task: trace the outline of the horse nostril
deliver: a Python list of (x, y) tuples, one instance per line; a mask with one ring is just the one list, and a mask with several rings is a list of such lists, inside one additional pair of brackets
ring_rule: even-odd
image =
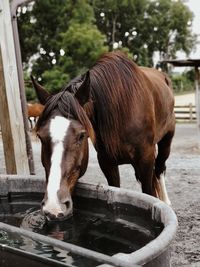
[(66, 201), (65, 204), (67, 209), (71, 208), (70, 207), (70, 201)]
[(64, 214), (62, 213), (60, 213), (56, 216), (59, 218), (63, 218), (64, 216)]
[(47, 211), (44, 211), (44, 215), (47, 217), (51, 214)]
[(49, 220), (55, 220), (56, 219), (56, 215), (52, 214), (49, 212), (45, 211), (44, 214), (48, 221)]
[(46, 201), (42, 200), (41, 205), (42, 206), (44, 206), (45, 202)]

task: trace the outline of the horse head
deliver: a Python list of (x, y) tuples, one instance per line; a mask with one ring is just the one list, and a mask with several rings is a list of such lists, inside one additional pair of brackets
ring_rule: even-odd
[(39, 99), (42, 99), (42, 102), (45, 106), (44, 110), (39, 119), (36, 126), (36, 131), (37, 135), (41, 141), (41, 157), (42, 163), (45, 169), (46, 177), (46, 189), (44, 198), (42, 202), (42, 211), (48, 220), (62, 220), (68, 217), (72, 212), (73, 208), (72, 197), (72, 193), (78, 178), (82, 176), (86, 170), (88, 162), (88, 137), (93, 138), (93, 130), (89, 119), (83, 107), (89, 100), (89, 72), (84, 78), (80, 86), (80, 82), (79, 81), (75, 94), (66, 89), (55, 95), (51, 95), (40, 85), (32, 78), (32, 81)]

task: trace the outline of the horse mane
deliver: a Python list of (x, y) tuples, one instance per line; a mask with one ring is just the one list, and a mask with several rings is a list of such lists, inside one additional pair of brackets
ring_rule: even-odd
[(120, 148), (120, 142), (123, 138), (120, 135), (123, 131), (125, 121), (128, 121), (128, 119), (131, 114), (131, 110), (136, 111), (138, 104), (143, 98), (143, 87), (144, 87), (142, 74), (138, 66), (122, 52), (117, 51), (117, 52), (106, 53), (99, 59), (90, 71), (90, 80), (92, 100), (94, 103), (94, 108), (95, 116), (94, 120), (100, 136), (101, 140), (107, 151), (109, 153), (114, 157), (121, 153)]
[(78, 102), (78, 101), (74, 96), (73, 94), (66, 90), (64, 90), (52, 96), (48, 99), (43, 112), (39, 118), (37, 123), (36, 126), (36, 131), (38, 130), (49, 117), (51, 113), (55, 110), (57, 110), (66, 118), (70, 119), (72, 118), (79, 121), (85, 128), (87, 132), (93, 143), (95, 142), (95, 136), (93, 128), (91, 123), (85, 111)]

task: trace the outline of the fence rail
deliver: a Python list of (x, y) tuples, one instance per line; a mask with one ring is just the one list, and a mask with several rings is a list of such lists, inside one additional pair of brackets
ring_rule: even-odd
[(175, 113), (176, 121), (185, 121), (192, 122), (196, 121), (197, 117), (196, 119), (196, 110), (194, 105), (190, 104), (188, 105), (177, 105), (174, 107)]

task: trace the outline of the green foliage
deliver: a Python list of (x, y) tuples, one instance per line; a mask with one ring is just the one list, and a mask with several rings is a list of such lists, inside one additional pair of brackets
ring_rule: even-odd
[[(43, 0), (39, 1), (36, 1), (33, 6), (33, 10), (24, 14), (20, 14), (19, 19), (19, 27), (23, 59), (24, 65), (26, 70), (30, 64), (30, 56), (37, 55), (31, 59), (33, 63), (32, 70), (32, 74), (43, 79), (41, 83), (50, 91), (54, 93), (58, 91), (71, 79), (79, 74), (84, 72), (95, 63), (98, 57), (108, 49), (104, 44), (105, 40), (105, 36), (100, 32), (94, 23), (95, 21), (93, 9), (87, 2), (86, 0), (68, 1), (64, 0)], [(30, 97), (30, 90), (27, 90), (27, 97)], [(29, 23), (30, 20), (34, 23)]]
[(25, 83), (25, 88), (26, 98), (28, 102), (34, 102), (36, 98), (36, 94), (34, 89), (33, 91), (32, 83), (30, 81), (30, 77), (25, 73), (24, 77)]
[[(23, 62), (29, 63), (28, 62), (32, 55), (37, 54), (37, 58), (34, 63), (33, 68), (33, 73), (38, 76), (44, 71), (52, 68), (52, 58), (57, 60), (60, 54), (60, 48), (59, 44), (60, 40), (60, 32), (63, 32), (68, 26), (68, 21), (65, 17), (65, 9), (64, 9), (66, 2), (65, 0), (43, 0), (41, 1), (35, 1), (32, 11), (20, 14), (18, 21)], [(54, 54), (52, 57), (50, 54), (52, 51)]]
[(52, 93), (56, 93), (60, 91), (62, 88), (70, 79), (68, 74), (62, 72), (62, 69), (57, 66), (53, 66), (51, 70), (44, 71), (42, 75), (43, 81), (43, 83), (48, 91)]
[[(104, 44), (105, 37), (100, 33), (95, 25), (86, 24), (86, 23), (82, 24), (74, 23), (69, 28), (67, 32), (62, 34), (63, 39), (62, 43), (62, 47), (66, 53), (68, 58), (64, 57), (61, 60), (66, 72), (71, 68), (72, 72), (72, 76), (76, 76), (82, 72), (86, 71), (86, 69), (91, 67), (99, 56), (107, 50), (106, 46)], [(71, 60), (68, 62), (69, 58)], [(66, 61), (66, 65), (64, 65), (65, 63)]]
[(178, 74), (171, 76), (172, 83), (173, 85), (174, 92), (177, 93), (189, 92), (194, 91), (194, 72), (193, 70), (191, 71), (181, 73), (183, 74)]

